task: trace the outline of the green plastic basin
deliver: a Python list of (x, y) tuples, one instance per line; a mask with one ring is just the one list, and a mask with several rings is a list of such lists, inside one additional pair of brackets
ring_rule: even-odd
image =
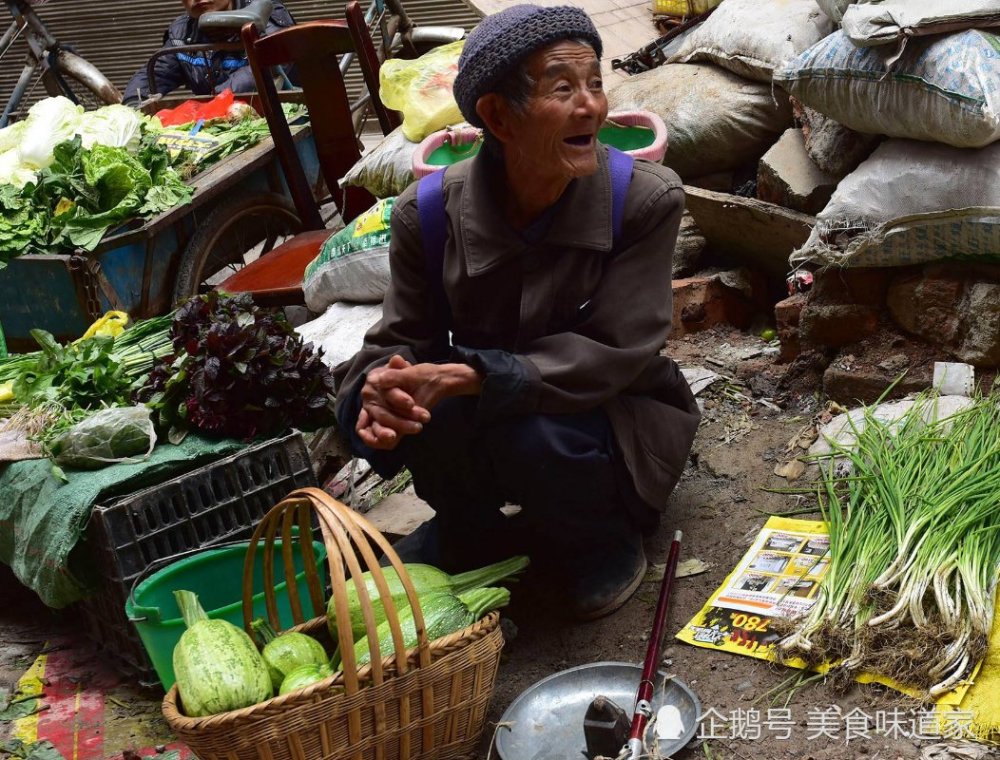
[[(625, 152), (649, 147), (655, 139), (655, 134), (652, 129), (641, 126), (609, 126), (601, 127), (598, 133), (598, 139), (601, 143), (618, 149)], [(427, 164), (434, 166), (449, 166), (476, 155), (480, 148), (481, 142), (458, 144), (447, 143), (430, 152), (427, 158)]]
[[(177, 561), (161, 569), (139, 583), (125, 605), (126, 616), (133, 622), (165, 691), (176, 682), (172, 662), (173, 650), (185, 628), (173, 595), (174, 590), (189, 590), (197, 594), (206, 613), (211, 619), (222, 619), (242, 628), (242, 581), (244, 560), (250, 543), (246, 542), (222, 548), (206, 550)], [(275, 592), (281, 628), (291, 627), (293, 621), (280, 553), (281, 541), (275, 541)], [(262, 541), (257, 547), (253, 600), (254, 618), (267, 615), (263, 588), (263, 562), (265, 546)], [(296, 541), (293, 552), (298, 595), (305, 614), (312, 609), (299, 545)], [(326, 550), (322, 544), (314, 541), (313, 546), (322, 585), (326, 588)]]

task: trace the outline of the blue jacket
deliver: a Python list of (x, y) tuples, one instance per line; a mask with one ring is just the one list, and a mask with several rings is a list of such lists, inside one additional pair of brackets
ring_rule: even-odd
[[(123, 102), (133, 105), (155, 93), (165, 95), (182, 86), (188, 87), (195, 96), (218, 93), (229, 87), (236, 93), (252, 92), (257, 89), (246, 55), (242, 52), (225, 52), (213, 51), (210, 56), (203, 52), (191, 53), (180, 52), (162, 55), (155, 64), (155, 90), (151, 89), (145, 64), (131, 79), (124, 94)], [(185, 14), (177, 18), (164, 34), (164, 47), (169, 47), (210, 42), (208, 38), (199, 33), (196, 20)], [(294, 19), (280, 2), (276, 2), (265, 32), (269, 34), (294, 24)]]

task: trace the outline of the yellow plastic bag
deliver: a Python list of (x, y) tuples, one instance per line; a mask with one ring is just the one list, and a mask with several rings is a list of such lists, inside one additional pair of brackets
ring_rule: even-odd
[(129, 318), (128, 314), (122, 311), (110, 311), (92, 324), (81, 338), (77, 342), (88, 339), (95, 336), (105, 336), (116, 337), (123, 332), (128, 322)]
[(403, 112), (402, 130), (406, 138), (417, 143), (431, 133), (449, 125), (461, 122), (463, 118), (453, 95), (452, 87), (458, 68), (458, 60), (465, 41), (461, 40), (434, 49), (414, 60), (389, 59), (380, 68), (380, 96), (386, 107)]

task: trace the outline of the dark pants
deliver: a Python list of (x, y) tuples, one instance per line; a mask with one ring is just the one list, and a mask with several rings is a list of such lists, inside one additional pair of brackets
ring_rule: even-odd
[[(612, 433), (606, 414), (600, 409), (572, 415), (522, 415), (486, 424), (476, 424), (476, 397), (456, 397), (443, 400), (432, 411), (432, 419), (419, 435), (406, 437), (388, 459), (405, 464), (412, 474), (416, 493), (435, 510), (440, 540), (440, 562), (451, 571), (482, 565), (518, 553), (529, 553), (534, 561), (574, 562), (620, 543), (634, 542), (639, 529), (628, 515), (635, 513), (638, 499), (625, 468), (617, 462)], [(499, 510), (506, 503), (521, 505), (521, 513), (508, 519)], [(382, 469), (382, 452), (367, 452), (376, 470)]]

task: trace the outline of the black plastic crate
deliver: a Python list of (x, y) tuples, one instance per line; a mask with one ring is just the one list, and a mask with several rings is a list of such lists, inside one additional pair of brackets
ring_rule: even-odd
[(247, 540), (264, 515), (295, 488), (317, 485), (304, 441), (298, 432), (279, 439), (255, 444), (237, 454), (218, 460), (158, 485), (94, 507), (85, 537), (99, 578), (96, 590), (79, 605), (92, 639), (112, 651), (119, 669), (142, 680), (156, 681), (155, 673), (134, 627), (125, 617), (124, 605), (133, 585), (151, 566), (192, 551), (235, 540)]

